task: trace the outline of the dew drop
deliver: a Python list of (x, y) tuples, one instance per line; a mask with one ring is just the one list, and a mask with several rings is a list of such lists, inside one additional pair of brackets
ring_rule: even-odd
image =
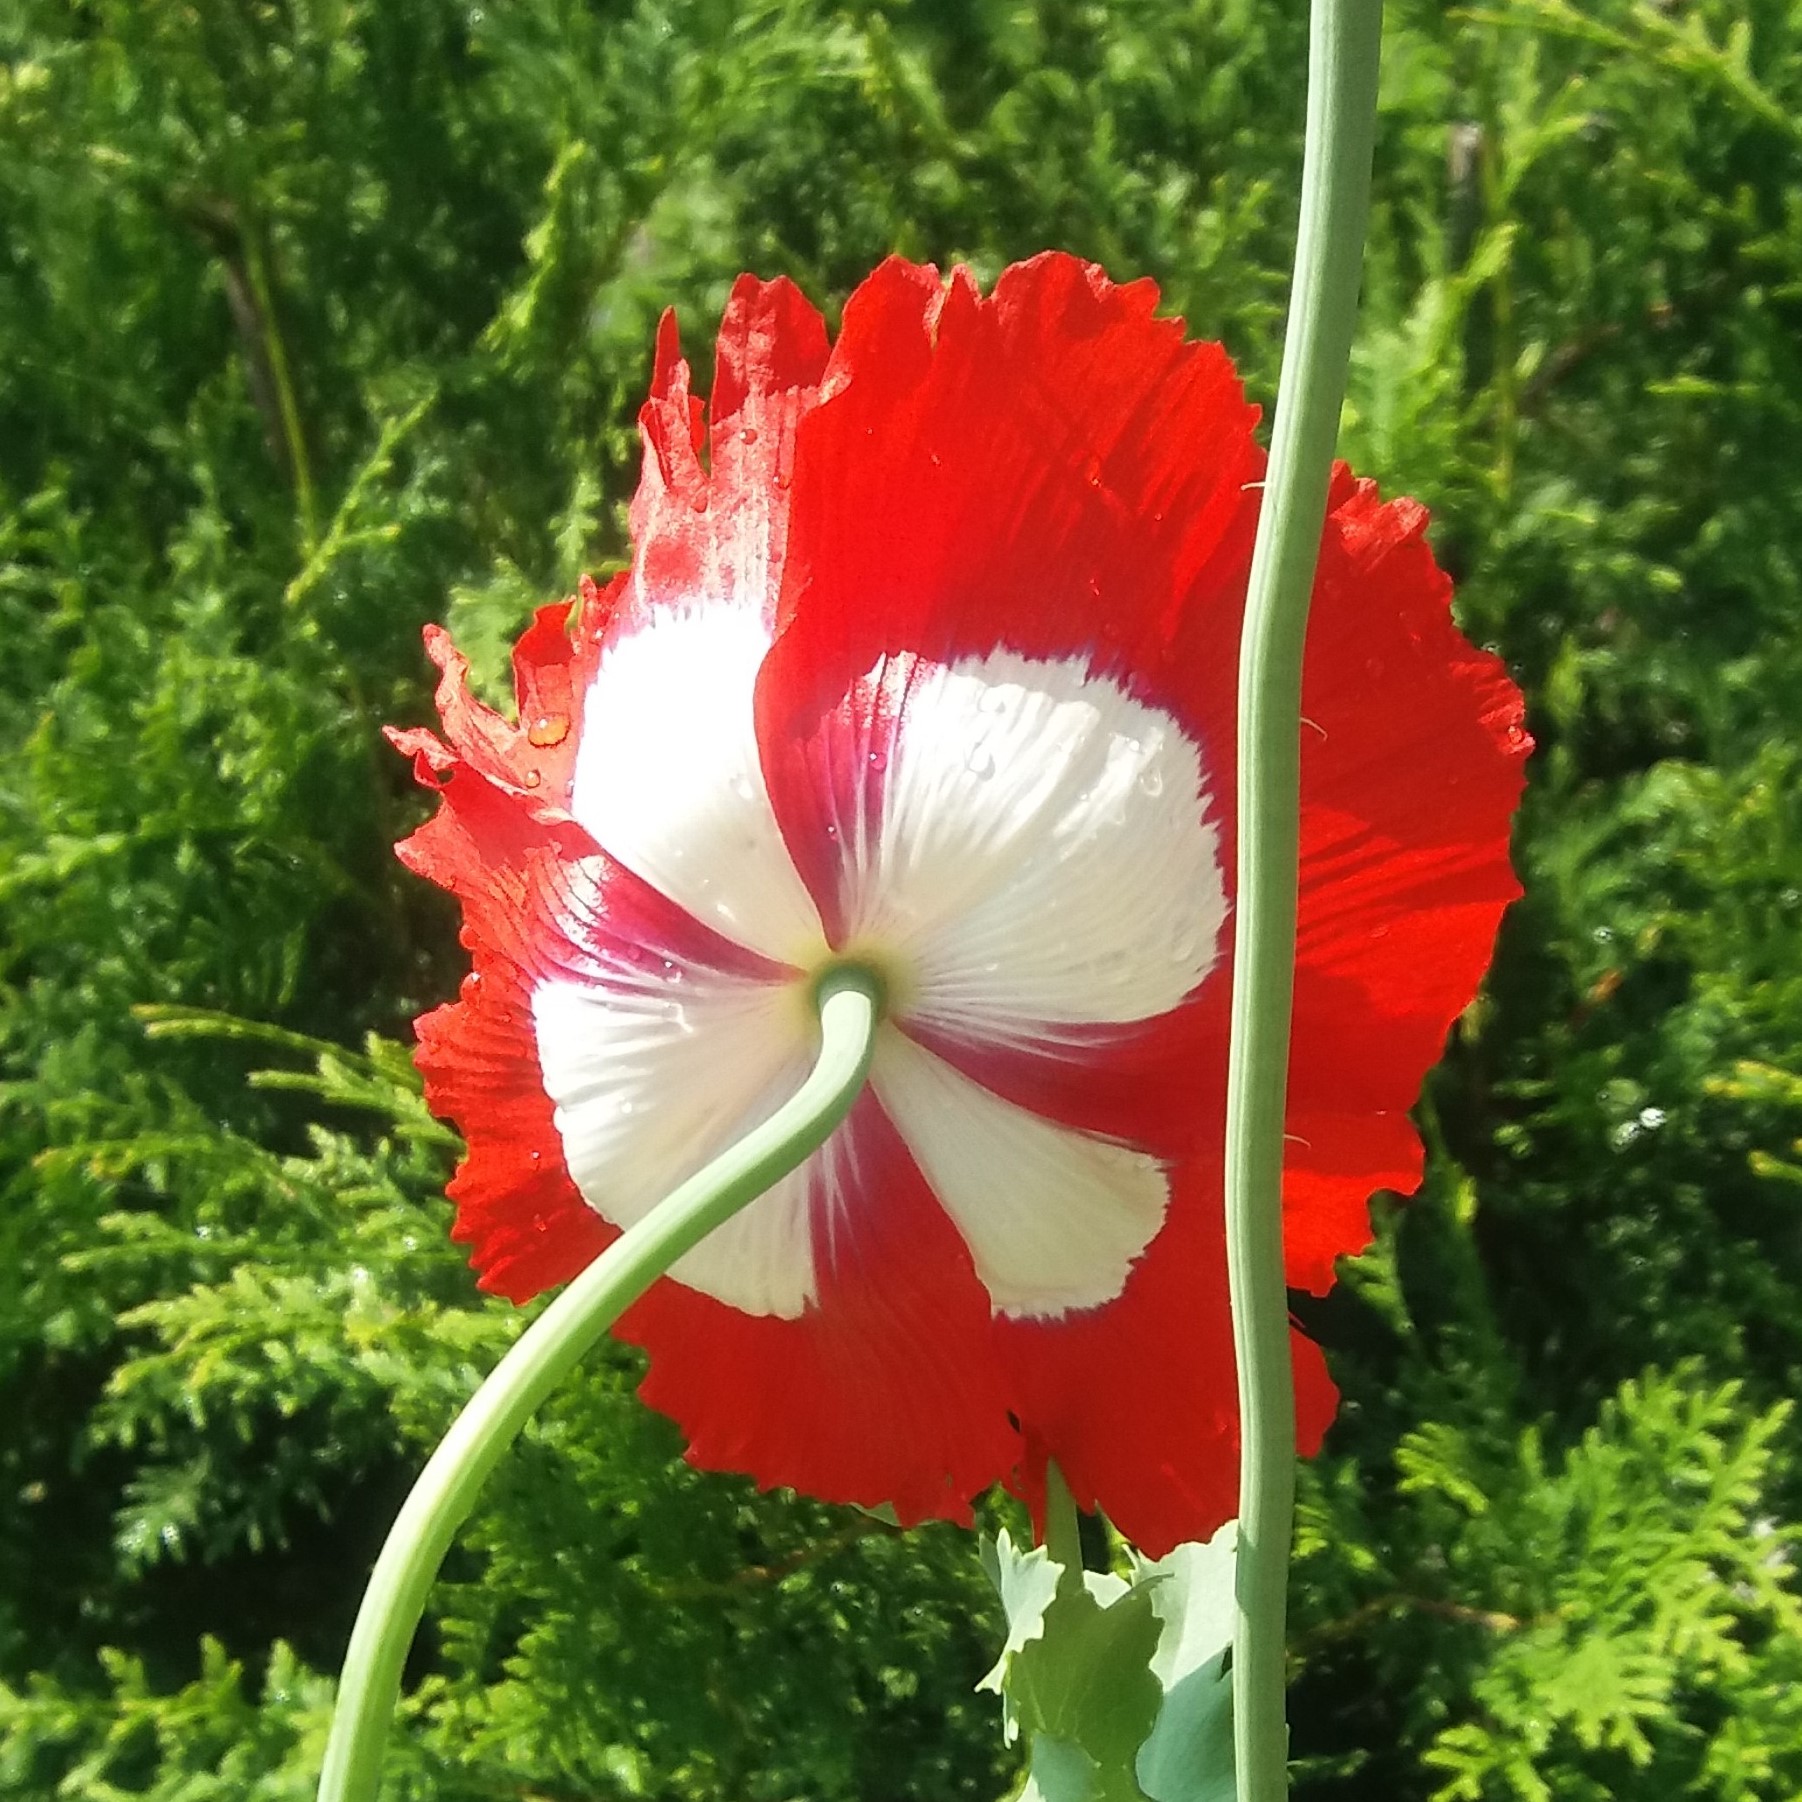
[(758, 438), (758, 434), (755, 428), (745, 427), (741, 433), (741, 441), (747, 446), (755, 444)]
[(527, 733), (528, 740), (534, 747), (547, 748), (561, 744), (568, 735), (570, 727), (569, 717), (561, 713), (540, 714), (530, 723)]
[(526, 788), (537, 788), (540, 784), (542, 779), (540, 771), (533, 769), (525, 772), (524, 781)]
[(1138, 785), (1141, 792), (1148, 797), (1155, 798), (1163, 793), (1164, 783), (1163, 775), (1156, 765), (1151, 765), (1141, 774)]
[(867, 759), (869, 767), (875, 772), (879, 774), (886, 770), (888, 763), (887, 753), (879, 749), (873, 749), (868, 752)]
[(979, 746), (972, 750), (967, 759), (967, 769), (979, 779), (987, 779), (993, 775), (995, 770), (995, 762), (991, 753), (985, 747)]

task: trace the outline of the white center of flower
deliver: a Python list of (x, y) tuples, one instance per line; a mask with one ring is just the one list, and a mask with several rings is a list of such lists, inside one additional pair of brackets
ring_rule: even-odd
[[(715, 608), (665, 613), (606, 656), (586, 698), (571, 809), (608, 853), (727, 938), (811, 972), (838, 953), (870, 960), (890, 984), (891, 1017), (881, 1029), (872, 1086), (927, 1184), (959, 1230), (998, 1313), (1051, 1316), (1111, 1300), (1164, 1218), (1168, 1179), (1145, 1151), (1100, 1140), (1007, 1102), (914, 1040), (910, 1025), (996, 1058), (1106, 1058), (1094, 1029), (1148, 1020), (1177, 1006), (1214, 967), (1228, 905), (1198, 746), (1171, 719), (1075, 661), (1032, 661), (1004, 651), (947, 665), (915, 660), (887, 671), (891, 710), (852, 739), (871, 748), (840, 781), (833, 823), (845, 944), (830, 948), (772, 811), (752, 726), (752, 685), (762, 648), (748, 615)], [(602, 958), (602, 974), (542, 979), (533, 1004), (540, 1060), (571, 1174), (590, 1206), (626, 1226), (791, 1094), (805, 1076), (816, 1040), (806, 976), (777, 983), (673, 964), (644, 970)], [(841, 1129), (833, 1144), (678, 1263), (675, 1277), (746, 1312), (795, 1316), (819, 1295), (821, 1263), (856, 1234), (859, 1209), (882, 1206), (883, 1175)]]

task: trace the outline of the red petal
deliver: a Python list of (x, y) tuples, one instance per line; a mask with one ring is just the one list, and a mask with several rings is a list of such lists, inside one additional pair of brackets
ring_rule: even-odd
[(1010, 1471), (1018, 1454), (990, 1338), (989, 1305), (961, 1240), (932, 1196), (879, 1104), (866, 1092), (840, 1133), (850, 1134), (853, 1189), (835, 1230), (816, 1215), (820, 1300), (796, 1320), (749, 1316), (665, 1279), (630, 1312), (619, 1330), (651, 1353), (643, 1399), (678, 1420), (688, 1438), (690, 1461), (707, 1468), (750, 1472), (763, 1487), (786, 1485), (830, 1501), (893, 1505), (904, 1522), (940, 1517), (969, 1522), (971, 1498)]
[[(828, 354), (823, 318), (784, 277), (767, 284), (744, 275), (735, 284), (724, 315), (717, 346), (710, 435), (703, 432), (702, 409), (689, 392), (690, 368), (679, 355), (673, 314), (666, 314), (660, 327), (652, 393), (639, 415), (646, 447), (641, 483), (631, 511), (635, 605), (684, 604), (747, 597), (773, 618), (788, 525), (787, 489), (791, 478), (797, 427), (814, 405)], [(703, 450), (711, 452), (711, 468), (702, 466)]]
[(544, 822), (566, 820), (579, 728), (580, 703), (594, 668), (594, 645), (623, 599), (623, 576), (603, 590), (584, 579), (577, 634), (569, 632), (570, 601), (540, 607), (513, 652), (517, 718), (511, 722), (475, 698), (468, 687), (469, 665), (441, 627), (429, 625), (424, 634), (426, 649), (441, 671), (436, 699), (444, 730), (444, 744), (419, 729), (387, 732), (396, 747), (415, 754), (420, 781), (437, 788), (460, 763), (516, 802), (520, 812)]
[[(889, 261), (851, 297), (815, 409), (800, 426), (779, 638), (759, 680), (759, 720), (773, 800), (804, 874), (832, 861), (824, 793), (807, 771), (818, 768), (824, 724), (854, 682), (877, 669), (884, 654), (905, 650), (942, 660), (1007, 648), (1031, 657), (1084, 658), (1178, 716), (1229, 788), (1234, 647), (1261, 457), (1250, 435), (1256, 417), (1218, 345), (1184, 343), (1180, 321), (1153, 319), (1156, 291), (1148, 281), (1118, 288), (1093, 266), (1054, 252), (1009, 270), (984, 300), (962, 270), (942, 289), (934, 271)], [(1209, 629), (1208, 655), (1192, 655), (1199, 621)]]
[(1420, 1179), (1418, 1138), (1405, 1118), (1454, 1021), (1476, 994), (1502, 912), (1519, 891), (1508, 857), (1509, 828), (1532, 743), (1523, 729), (1523, 700), (1499, 659), (1468, 644), (1451, 621), (1451, 587), (1424, 542), (1425, 511), (1410, 501), (1379, 504), (1374, 487), (1340, 469), (1324, 539), (1304, 671), (1303, 804), (1298, 959), (1290, 1082), (1289, 1241), (1291, 1281), (1322, 1292), (1332, 1282), (1332, 1259), (1369, 1242), (1367, 1198), (1377, 1187), (1410, 1191)]
[(457, 1123), (469, 1147), (447, 1191), (458, 1207), (452, 1237), (470, 1245), (481, 1287), (520, 1302), (575, 1275), (616, 1236), (614, 1229), (584, 1203), (568, 1174), (540, 1073), (530, 1013), (528, 985), (516, 967), (490, 954), (480, 954), (456, 1001), (419, 1019), (416, 1060), (425, 1078), (427, 1100), (434, 1112)]
[[(1143, 1552), (1157, 1557), (1184, 1540), (1205, 1538), (1236, 1513), (1238, 1500), (1238, 1415), (1219, 1188), (1218, 1121), (1214, 1143), (1175, 1173), (1170, 1220), (1134, 1271), (1121, 1298), (1098, 1311), (1055, 1322), (997, 1322), (997, 1335), (1031, 1454), (1020, 1487), (1037, 1512), (1042, 1502), (1043, 1457), (1055, 1457), (1080, 1506), (1100, 1508)], [(1306, 1450), (1314, 1450), (1336, 1400), (1317, 1348), (1293, 1334), (1298, 1380), (1298, 1428)]]

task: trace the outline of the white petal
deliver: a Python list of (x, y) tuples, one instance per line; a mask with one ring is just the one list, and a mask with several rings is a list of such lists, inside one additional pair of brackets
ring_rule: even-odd
[(781, 838), (763, 776), (753, 722), (754, 681), (770, 639), (757, 611), (726, 602), (650, 609), (645, 623), (606, 649), (584, 700), (570, 811), (610, 855), (701, 920), (742, 946), (790, 964), (813, 964), (825, 950), (819, 917)]
[(1168, 1181), (1161, 1163), (1147, 1154), (1064, 1128), (992, 1094), (890, 1026), (880, 1036), (872, 1074), (876, 1091), (933, 1191), (963, 1235), (996, 1312), (1015, 1317), (1045, 1317), (1099, 1305), (1120, 1294), (1131, 1266), (1162, 1225), (1168, 1198)]
[(1228, 904), (1200, 751), (1171, 718), (1078, 662), (1033, 660), (1000, 652), (949, 666), (921, 663), (910, 673), (887, 763), (876, 830), (848, 839), (847, 910), (854, 945), (867, 945), (902, 972), (904, 1010), (982, 1041), (1044, 1043), (1048, 1028), (1132, 1022), (1166, 1012), (1202, 980), (1216, 961)]
[[(810, 1008), (804, 989), (676, 967), (665, 977), (625, 974), (603, 985), (562, 978), (544, 980), (534, 991), (532, 1006), (542, 1070), (570, 1173), (587, 1203), (618, 1227), (630, 1226), (715, 1156), (769, 1116), (801, 1086), (816, 1055)], [(671, 1268), (674, 1279), (749, 1313), (795, 1317), (816, 1294), (809, 1196), (817, 1156), (717, 1230)]]

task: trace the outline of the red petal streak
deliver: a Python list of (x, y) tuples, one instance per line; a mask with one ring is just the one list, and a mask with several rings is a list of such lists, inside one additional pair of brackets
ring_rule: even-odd
[(677, 1419), (689, 1439), (689, 1460), (705, 1468), (750, 1472), (763, 1487), (787, 1485), (823, 1499), (872, 1505), (891, 1501), (904, 1522), (940, 1517), (969, 1522), (969, 1499), (1010, 1471), (1018, 1453), (990, 1339), (988, 1303), (962, 1242), (928, 1190), (874, 1096), (864, 1094), (839, 1136), (849, 1139), (852, 1174), (839, 1221), (829, 1225), (816, 1204), (815, 1235), (821, 1284), (819, 1302), (795, 1320), (749, 1316), (665, 1279), (628, 1314), (620, 1333), (649, 1350), (652, 1365), (641, 1392), (646, 1402)]
[(909, 1035), (975, 1081), (1017, 1105), (1076, 1130), (1139, 1147), (1172, 1161), (1218, 1134), (1218, 1110), (1200, 1098), (1224, 1084), (1230, 994), (1226, 982), (1211, 976), (1184, 1006), (1142, 1024), (1117, 1027), (1047, 1029), (1043, 1042), (1029, 1047), (957, 1037), (913, 1019), (899, 1022)]
[(1405, 1118), (1453, 1023), (1477, 992), (1503, 909), (1520, 891), (1508, 859), (1509, 824), (1521, 791), (1528, 750), (1521, 696), (1498, 659), (1469, 645), (1450, 619), (1451, 587), (1424, 542), (1425, 511), (1410, 501), (1379, 504), (1373, 484), (1355, 482), (1343, 468), (1337, 472), (1317, 583), (1304, 670), (1303, 803), (1298, 959), (1289, 1106), (1289, 1249), (1292, 1281), (1321, 1292), (1331, 1283), (1333, 1257), (1361, 1249), (1369, 1240), (1367, 1200), (1374, 1188), (1413, 1189), (1422, 1168), (1417, 1136)]

